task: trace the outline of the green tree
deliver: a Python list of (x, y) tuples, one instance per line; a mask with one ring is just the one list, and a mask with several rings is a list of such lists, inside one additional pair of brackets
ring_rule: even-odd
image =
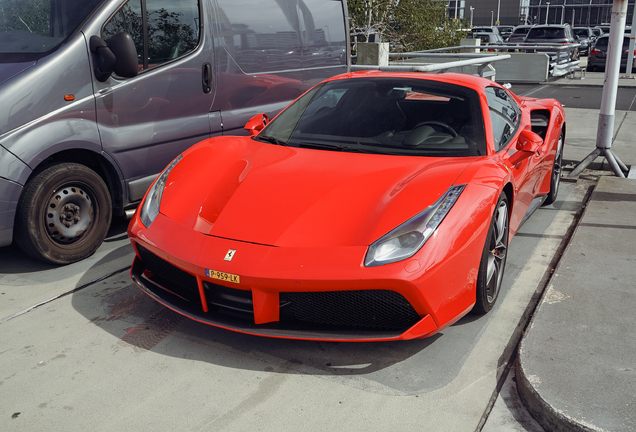
[(438, 0), (348, 0), (351, 29), (356, 29), (366, 36), (372, 32), (379, 34), (383, 41), (393, 42), (393, 51), (414, 51), (439, 48), (459, 45), (460, 39), (465, 36), (466, 32), (459, 29), (468, 27), (465, 20), (454, 20), (446, 14), (447, 2)]

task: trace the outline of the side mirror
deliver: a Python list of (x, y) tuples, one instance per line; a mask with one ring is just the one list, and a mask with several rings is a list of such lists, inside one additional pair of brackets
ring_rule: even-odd
[(256, 136), (269, 122), (269, 117), (265, 114), (257, 114), (250, 119), (245, 125), (244, 129), (249, 131), (250, 136)]
[(534, 154), (538, 152), (543, 142), (542, 138), (537, 134), (528, 129), (523, 129), (520, 134), (516, 146), (517, 152), (511, 156), (510, 161), (513, 165), (515, 165), (530, 157)]
[(115, 35), (110, 39), (108, 45), (104, 40), (97, 36), (91, 36), (90, 41), (90, 49), (95, 55), (95, 66), (94, 70), (97, 81), (103, 82), (107, 80), (114, 71), (120, 77), (129, 78), (136, 76), (138, 72), (138, 66), (137, 53), (131, 36), (128, 33), (122, 32)]
[(517, 150), (530, 153), (536, 153), (539, 149), (543, 142), (543, 139), (537, 134), (529, 129), (525, 129), (521, 131), (519, 138), (517, 142)]
[(114, 35), (108, 42), (108, 43), (110, 49), (117, 59), (114, 70), (115, 74), (121, 77), (130, 78), (137, 76), (139, 67), (138, 66), (138, 57), (135, 45), (131, 35), (125, 32), (121, 32)]

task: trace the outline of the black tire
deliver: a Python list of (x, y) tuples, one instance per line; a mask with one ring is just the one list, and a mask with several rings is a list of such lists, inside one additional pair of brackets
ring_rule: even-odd
[(16, 243), (27, 255), (45, 262), (57, 264), (68, 264), (79, 261), (93, 254), (102, 243), (108, 231), (112, 215), (112, 207), (110, 194), (104, 181), (98, 174), (84, 165), (73, 163), (62, 163), (45, 169), (28, 182), (24, 189), (19, 201), (16, 215), (15, 236)]
[(476, 302), (472, 312), (476, 314), (484, 314), (489, 312), (493, 307), (498, 297), (502, 283), (507, 255), (507, 251), (509, 236), (509, 212), (510, 208), (507, 196), (503, 192), (497, 203), (490, 225), (482, 254), (476, 286)]
[(564, 145), (564, 135), (563, 131), (562, 131), (558, 141), (557, 150), (553, 164), (551, 175), (550, 191), (545, 200), (543, 204), (548, 205), (554, 203), (557, 199), (559, 188), (562, 170), (563, 147)]

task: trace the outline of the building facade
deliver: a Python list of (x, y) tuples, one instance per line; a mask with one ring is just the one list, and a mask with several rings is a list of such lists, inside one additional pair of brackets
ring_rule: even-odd
[[(448, 15), (452, 18), (464, 19), (474, 26), (534, 24), (556, 24), (567, 23), (573, 26), (593, 26), (610, 23), (613, 0), (450, 0), (447, 7)], [(634, 1), (628, 3), (628, 11), (626, 25), (631, 25), (634, 8)]]

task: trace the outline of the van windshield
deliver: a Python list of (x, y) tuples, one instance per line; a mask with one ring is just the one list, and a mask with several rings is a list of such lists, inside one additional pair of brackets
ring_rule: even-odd
[(103, 0), (0, 0), (0, 62), (26, 61), (35, 60), (44, 54), (56, 48), (69, 37)]

